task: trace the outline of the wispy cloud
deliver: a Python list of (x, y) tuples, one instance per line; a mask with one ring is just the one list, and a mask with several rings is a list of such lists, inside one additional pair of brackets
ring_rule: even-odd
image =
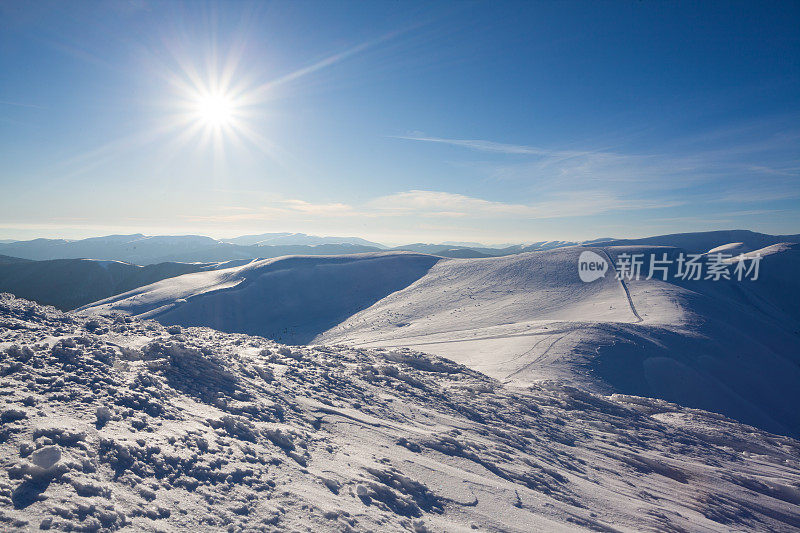
[(367, 203), (368, 207), (378, 211), (385, 215), (420, 215), (434, 217), (440, 216), (447, 217), (459, 216), (481, 218), (505, 218), (512, 217), (532, 219), (572, 217), (592, 215), (613, 211), (664, 208), (680, 205), (676, 202), (666, 202), (656, 203), (639, 200), (626, 200), (602, 191), (579, 191), (558, 194), (537, 202), (528, 204), (499, 202), (464, 195), (438, 191), (411, 190), (377, 198)]
[(256, 207), (231, 206), (221, 209), (221, 213), (210, 215), (186, 216), (189, 220), (224, 222), (285, 220), (290, 219), (338, 219), (371, 218), (449, 219), (458, 218), (507, 220), (512, 219), (525, 219), (529, 220), (588, 216), (615, 211), (624, 211), (673, 207), (680, 204), (673, 202), (657, 203), (639, 200), (625, 200), (601, 191), (586, 191), (561, 194), (533, 203), (509, 203), (442, 191), (410, 190), (374, 198), (358, 205), (351, 205), (337, 202), (325, 203), (315, 203), (297, 199), (272, 199)]
[(226, 206), (219, 209), (219, 213), (208, 215), (184, 215), (182, 218), (193, 221), (228, 223), (235, 222), (258, 221), (271, 221), (285, 219), (308, 219), (333, 218), (346, 218), (354, 216), (366, 216), (367, 213), (359, 212), (351, 206), (343, 203), (334, 202), (330, 203), (315, 203), (297, 199), (287, 199), (280, 198), (267, 201), (257, 206)]
[[(663, 174), (666, 169), (657, 156), (642, 154), (625, 154), (605, 149), (570, 150), (554, 149), (528, 145), (509, 144), (477, 139), (451, 139), (414, 134), (393, 137), (399, 139), (448, 145), (489, 154), (527, 156), (523, 161), (480, 163), (493, 178), (503, 180), (534, 180), (538, 185), (547, 186), (558, 181), (559, 188), (566, 189), (578, 182), (634, 182), (642, 183), (655, 174)], [(672, 165), (673, 169), (688, 165), (684, 164)]]
[(0, 100), (0, 105), (29, 108), (40, 109), (46, 109), (45, 107), (37, 105), (19, 102)]
[(738, 190), (732, 190), (721, 194), (716, 201), (726, 203), (758, 203), (794, 200), (800, 198), (800, 189), (790, 190), (762, 190), (740, 189)]
[(558, 161), (562, 161), (577, 158), (584, 158), (589, 157), (615, 160), (632, 157), (605, 150), (557, 150), (527, 145), (512, 144), (476, 139), (452, 139), (427, 136), (421, 135), (391, 136), (397, 139), (416, 141), (442, 144), (465, 148), (472, 150), (491, 153), (511, 155), (524, 155), (545, 157)]
[(269, 81), (263, 84), (254, 90), (253, 94), (263, 96), (278, 87), (292, 82), (331, 67), (353, 57), (363, 53), (382, 44), (392, 40), (418, 27), (418, 25), (408, 27), (386, 33), (376, 38), (363, 42), (341, 51), (327, 56), (311, 64)]
[(796, 198), (800, 189), (800, 167), (794, 150), (790, 149), (798, 137), (793, 129), (781, 135), (738, 143), (718, 132), (719, 142), (714, 138), (704, 144), (700, 138), (691, 145), (681, 145), (672, 151), (666, 146), (664, 153), (627, 153), (609, 148), (577, 150), (552, 149), (538, 146), (502, 143), (480, 139), (443, 138), (417, 133), (394, 137), (405, 140), (451, 146), (497, 156), (487, 160), (460, 162), (484, 172), (488, 178), (526, 187), (530, 195), (554, 196), (589, 190), (619, 199), (650, 199), (657, 203), (676, 201), (689, 195), (695, 203), (716, 202), (765, 202)]
[(354, 214), (354, 209), (349, 205), (342, 203), (313, 203), (296, 199), (282, 200), (282, 203), (285, 210), (298, 212), (308, 214), (325, 216), (338, 215), (349, 215)]
[(466, 139), (451, 139), (418, 135), (408, 135), (406, 136), (392, 136), (392, 138), (415, 141), (435, 143), (461, 147), (479, 151), (507, 154), (546, 155), (552, 155), (551, 151), (529, 146), (500, 143), (486, 140)]

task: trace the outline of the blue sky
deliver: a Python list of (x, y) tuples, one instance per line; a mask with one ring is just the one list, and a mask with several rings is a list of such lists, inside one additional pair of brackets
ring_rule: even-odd
[[(0, 238), (77, 237), (115, 233), (232, 235), (276, 231), (359, 236), (388, 243), (464, 240), (497, 243), (610, 236), (631, 237), (673, 232), (739, 228), (775, 233), (800, 233), (800, 4), (775, 2), (331, 2), (185, 3), (133, 1), (129, 2), (0, 2)], [(205, 95), (225, 109), (210, 118)]]

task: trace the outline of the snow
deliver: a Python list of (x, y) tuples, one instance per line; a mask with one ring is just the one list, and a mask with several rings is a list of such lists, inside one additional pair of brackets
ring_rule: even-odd
[[(800, 338), (800, 249), (795, 238), (734, 231), (569, 246), (562, 242), (538, 243), (550, 249), (501, 257), (463, 259), (396, 251), (333, 256), (292, 256), (255, 261), (169, 278), (66, 313), (3, 294), (0, 302), (0, 530), (167, 531), (178, 530), (291, 531), (790, 531), (800, 527)], [(704, 262), (723, 252), (727, 264), (760, 258), (759, 280), (616, 279), (614, 266), (623, 253), (675, 257), (686, 252), (703, 254)], [(578, 275), (578, 257), (589, 250), (612, 265), (604, 277), (585, 284)]]
[(62, 309), (72, 309), (127, 290), (152, 283), (159, 280), (187, 273), (233, 265), (168, 263), (140, 266), (118, 261), (109, 261), (85, 259), (68, 259), (41, 261), (4, 261), (0, 259), (0, 291), (8, 292), (46, 304), (54, 305)]
[[(98, 260), (114, 260), (146, 265), (168, 262), (219, 262), (281, 256), (289, 254), (306, 253), (316, 255), (376, 251), (382, 247), (362, 244), (356, 244), (333, 238), (333, 242), (320, 238), (309, 237), (310, 241), (318, 244), (278, 244), (262, 243), (258, 245), (244, 245), (221, 241), (204, 236), (194, 235), (166, 236), (147, 236), (136, 234), (132, 235), (116, 235), (71, 241), (56, 239), (38, 239), (8, 243), (0, 243), (0, 254), (21, 258), (37, 260), (92, 258)], [(243, 242), (249, 242), (249, 236), (245, 236)]]
[[(403, 348), (366, 348), (347, 346), (284, 346), (266, 338), (202, 328), (170, 327), (114, 312), (106, 316), (67, 314), (3, 294), (0, 306), (0, 527), (8, 530), (159, 531), (187, 530), (270, 531), (646, 531), (786, 531), (800, 527), (800, 442), (751, 427), (719, 415), (655, 399), (619, 394), (609, 396), (546, 380), (514, 388), (449, 360)], [(451, 279), (462, 293), (489, 295), (514, 278), (538, 301), (507, 289), (492, 306), (500, 313), (507, 305), (531, 321), (541, 320), (535, 305), (551, 302), (542, 311), (543, 320), (562, 324), (566, 309), (581, 316), (602, 316), (610, 325), (638, 326), (623, 289), (611, 283), (551, 294), (569, 275), (558, 268), (560, 253), (497, 262), (488, 273), (464, 260), (440, 260), (412, 284), (434, 291), (425, 308), (440, 321), (452, 320), (453, 331), (468, 324), (467, 312), (445, 313), (459, 299), (426, 278)], [(182, 282), (172, 295), (231, 291), (226, 283), (256, 283), (245, 274), (216, 273)], [(658, 303), (640, 296), (651, 286), (630, 284), (631, 297), (643, 315)], [(363, 267), (374, 261), (410, 261), (391, 255), (356, 261)], [(486, 327), (505, 331), (502, 315)], [(534, 267), (556, 268), (552, 276)]]
[(120, 311), (132, 315), (158, 319), (162, 323), (188, 326), (203, 325), (223, 330), (262, 335), (298, 344), (306, 342), (350, 316), (424, 275), (439, 258), (426, 255), (402, 252), (336, 256), (300, 256), (254, 261), (244, 266), (199, 273), (173, 278), (118, 295), (83, 308), (84, 312), (97, 313)]
[(800, 243), (800, 234), (788, 235), (771, 235), (745, 230), (721, 230), (719, 231), (695, 232), (655, 236), (638, 239), (611, 239), (601, 244), (608, 246), (652, 246), (657, 245), (674, 247), (690, 253), (704, 253), (719, 247), (737, 244), (744, 249), (753, 250), (762, 248), (776, 243), (785, 242)]
[[(637, 245), (572, 247), (485, 259), (450, 259), (421, 254), (392, 252), (324, 257), (291, 257), (253, 262), (246, 266), (176, 277), (87, 306), (81, 312), (91, 314), (118, 312), (184, 326), (208, 326), (225, 331), (255, 334), (291, 344), (336, 344), (375, 348), (410, 348), (450, 359), (515, 387), (551, 380), (597, 393), (618, 393), (658, 398), (719, 413), (775, 433), (800, 437), (800, 388), (800, 340), (798, 336), (800, 284), (795, 277), (800, 258), (796, 244), (774, 244), (751, 252), (762, 254), (761, 277), (756, 281), (706, 281), (616, 280), (613, 268), (605, 277), (586, 284), (579, 279), (577, 268), (578, 256), (587, 249), (603, 255), (613, 265), (620, 253), (634, 253), (676, 256), (681, 250), (668, 246)], [(707, 251), (707, 234), (680, 237), (681, 242), (699, 243)]]
[(324, 236), (309, 235), (302, 233), (284, 233), (267, 233), (255, 235), (247, 235), (229, 239), (225, 239), (224, 242), (246, 246), (251, 245), (263, 246), (274, 245), (309, 245), (311, 246), (323, 244), (350, 244), (368, 246), (379, 248), (387, 248), (383, 245), (356, 237), (346, 237)]
[[(796, 246), (771, 246), (772, 255), (764, 250), (761, 279), (755, 282), (705, 281), (676, 283), (644, 279), (620, 282), (611, 275), (589, 284), (578, 280), (576, 263), (582, 247), (490, 259), (439, 261), (426, 276), (320, 335), (312, 342), (371, 347), (408, 347), (449, 358), (510, 384), (523, 385), (552, 379), (597, 392), (634, 394), (664, 399), (725, 414), (777, 433), (800, 435), (800, 414), (794, 406), (800, 403), (800, 339), (797, 334), (800, 317), (796, 304), (800, 289), (794, 276), (800, 260)], [(670, 247), (617, 246), (590, 248), (609, 255), (612, 265), (620, 253), (678, 253)]]

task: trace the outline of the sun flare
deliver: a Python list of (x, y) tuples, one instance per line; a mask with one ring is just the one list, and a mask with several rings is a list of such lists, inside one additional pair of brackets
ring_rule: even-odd
[(164, 99), (164, 131), (170, 134), (170, 151), (174, 152), (191, 146), (203, 152), (210, 153), (220, 162), (227, 158), (226, 152), (243, 148), (257, 150), (272, 158), (280, 157), (273, 142), (263, 134), (265, 111), (264, 107), (270, 96), (268, 92), (270, 84), (256, 81), (255, 75), (241, 67), (238, 60), (241, 53), (234, 51), (227, 56), (214, 54), (203, 61), (176, 56), (174, 65), (167, 65), (163, 74), (170, 86), (170, 94)]
[(235, 110), (236, 106), (234, 101), (230, 96), (223, 94), (209, 94), (198, 96), (195, 103), (194, 109), (197, 119), (209, 126), (226, 126), (231, 124), (235, 117)]
[(254, 133), (248, 123), (253, 118), (252, 99), (248, 99), (248, 93), (240, 87), (232, 87), (229, 80), (210, 75), (205, 78), (194, 75), (185, 80), (176, 77), (177, 97), (173, 104), (176, 113), (171, 115), (172, 125), (178, 134), (174, 140), (181, 146), (197, 141), (200, 148), (212, 147), (217, 155), (222, 155), (226, 145), (232, 146), (241, 145), (243, 141), (253, 142), (258, 139), (258, 135)]

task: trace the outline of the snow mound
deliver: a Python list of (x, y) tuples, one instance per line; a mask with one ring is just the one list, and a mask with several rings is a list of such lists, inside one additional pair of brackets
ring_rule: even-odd
[(675, 531), (788, 530), (800, 526), (800, 442), (760, 431), (717, 415), (657, 400), (623, 395), (603, 396), (550, 382), (509, 390), (494, 380), (448, 360), (407, 350), (283, 346), (267, 339), (200, 328), (168, 327), (122, 315), (91, 317), (63, 313), (6, 295), (0, 296), (0, 528), (17, 530), (100, 531), (212, 530), (419, 531), (487, 530), (492, 531)]
[(742, 254), (753, 250), (740, 241), (735, 243), (730, 243), (718, 246), (713, 248), (707, 252), (708, 255), (720, 253), (725, 254)]

